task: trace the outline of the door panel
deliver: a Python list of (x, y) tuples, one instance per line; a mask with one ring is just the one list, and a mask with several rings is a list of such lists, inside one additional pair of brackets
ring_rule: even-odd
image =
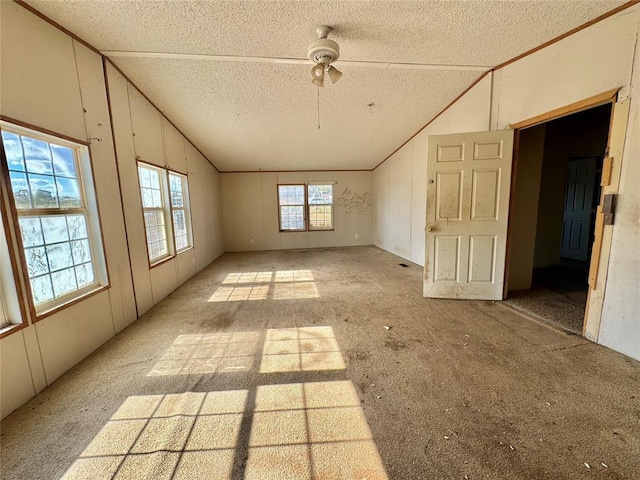
[(424, 296), (438, 298), (481, 299), (497, 300), (502, 299), (504, 276), (508, 212), (513, 144), (513, 130), (430, 136), (428, 142), (427, 177), (427, 207), (425, 257)]
[(568, 167), (567, 185), (565, 195), (565, 205), (563, 217), (561, 257), (586, 262), (589, 256), (590, 235), (592, 219), (593, 197), (595, 190), (597, 163), (598, 157), (571, 158)]

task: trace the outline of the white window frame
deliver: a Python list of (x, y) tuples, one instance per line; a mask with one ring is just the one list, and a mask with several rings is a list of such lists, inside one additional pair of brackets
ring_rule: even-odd
[[(281, 232), (302, 232), (306, 231), (306, 184), (278, 184), (277, 187), (278, 214), (279, 230)], [(289, 207), (302, 207), (302, 213), (303, 217), (302, 228), (298, 229), (291, 229), (283, 228), (282, 219), (283, 221), (282, 209)], [(282, 187), (303, 187), (303, 203), (289, 204), (281, 204), (280, 189)]]
[[(139, 190), (141, 201), (149, 267), (152, 268), (163, 263), (180, 254), (193, 248), (193, 239), (189, 196), (188, 175), (142, 161), (137, 161)], [(167, 251), (161, 255), (151, 258), (151, 243), (156, 242), (150, 240), (150, 229), (156, 225), (147, 226), (147, 218), (145, 213), (161, 212), (164, 219), (164, 226), (163, 230)], [(161, 206), (146, 207), (143, 190), (142, 178), (140, 169), (146, 169), (158, 174), (159, 179)], [(187, 246), (177, 249), (176, 234), (173, 211), (184, 211), (185, 224), (187, 231)], [(171, 185), (170, 181), (171, 175), (180, 178), (182, 183), (183, 207), (173, 207), (171, 199)]]
[[(171, 240), (173, 236), (172, 228), (170, 220), (171, 214), (169, 210), (169, 200), (167, 184), (167, 174), (166, 169), (144, 162), (138, 161), (137, 165), (139, 182), (139, 189), (141, 200), (143, 219), (147, 249), (148, 259), (150, 267), (157, 265), (174, 256), (173, 242)], [(156, 225), (147, 225), (147, 213), (157, 214), (161, 212), (164, 222), (162, 231), (166, 245), (166, 251), (157, 256), (152, 257), (152, 244), (158, 243), (158, 240), (152, 239), (150, 235), (150, 229), (159, 227)], [(142, 170), (146, 170), (158, 175), (159, 179), (160, 200), (161, 206), (145, 206), (145, 197), (143, 189), (147, 188), (156, 189), (142, 184)]]
[[(2, 165), (7, 172), (7, 197), (11, 206), (10, 210), (15, 228), (15, 237), (11, 237), (16, 243), (21, 254), (18, 263), (22, 271), (33, 321), (37, 321), (88, 296), (95, 294), (109, 287), (109, 281), (102, 237), (100, 221), (88, 143), (18, 125), (2, 120), (0, 124), (0, 130), (70, 149), (73, 153), (74, 165), (81, 203), (80, 207), (63, 207), (17, 208), (11, 183), (8, 177), (10, 171), (25, 173), (10, 169), (3, 150)], [(47, 253), (47, 271), (33, 278), (49, 277), (54, 298), (37, 304), (32, 287), (25, 254), (30, 247), (24, 247), (20, 224), (20, 218), (38, 218), (40, 222), (48, 217), (63, 216), (68, 220), (71, 215), (84, 216), (87, 236), (79, 240), (73, 239), (69, 234), (69, 224), (66, 231), (69, 240), (47, 243), (44, 238), (42, 248), (46, 250), (51, 246), (67, 244), (72, 248), (73, 242), (86, 240), (89, 247), (89, 260), (76, 264), (75, 257), (72, 260), (73, 265), (57, 270), (52, 267)], [(94, 280), (83, 286), (57, 296), (53, 282), (53, 274), (64, 269), (73, 269), (78, 282), (76, 267), (90, 263)], [(28, 195), (33, 202), (33, 194), (30, 189)], [(56, 179), (56, 173), (46, 174)], [(7, 237), (12, 234), (4, 229)], [(5, 303), (5, 312), (9, 309)], [(14, 252), (9, 252), (12, 258)]]
[[(193, 242), (189, 196), (188, 176), (178, 172), (168, 170), (168, 186), (169, 184), (171, 219), (172, 223), (174, 243), (177, 255), (188, 250), (193, 247)], [(177, 236), (178, 238), (174, 213), (181, 210), (183, 213), (186, 231), (186, 246), (177, 249)], [(179, 179), (181, 183), (182, 193), (182, 207), (174, 207), (172, 198), (171, 197), (173, 190), (171, 190), (171, 176)]]
[[(280, 233), (297, 232), (335, 231), (334, 216), (334, 186), (335, 182), (324, 182), (295, 183), (287, 184), (277, 184), (278, 220), (278, 225)], [(292, 206), (302, 207), (303, 213), (303, 227), (300, 229), (284, 229), (282, 223), (282, 208)], [(331, 206), (331, 224), (330, 228), (316, 228), (311, 225), (311, 206)], [(303, 203), (297, 204), (281, 204), (280, 191), (280, 187), (303, 187)], [(309, 196), (309, 187), (327, 186), (331, 185), (331, 201), (326, 203), (311, 203)]]

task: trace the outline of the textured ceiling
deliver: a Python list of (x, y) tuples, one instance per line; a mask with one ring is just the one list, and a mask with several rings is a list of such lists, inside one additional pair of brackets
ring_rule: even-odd
[[(443, 65), (494, 66), (535, 47), (624, 3), (606, 0), (490, 1), (261, 1), (49, 1), (29, 0), (29, 4), (100, 50), (112, 52), (140, 52), (290, 58), (305, 59), (308, 44), (315, 39), (315, 26), (325, 23), (336, 28), (330, 37), (340, 44), (341, 60)], [(345, 72), (339, 83), (320, 89), (320, 131), (317, 127), (317, 91), (310, 81), (310, 65), (156, 58), (124, 57), (114, 53), (112, 59), (221, 170), (372, 169), (482, 74), (477, 70), (397, 69), (335, 64)]]

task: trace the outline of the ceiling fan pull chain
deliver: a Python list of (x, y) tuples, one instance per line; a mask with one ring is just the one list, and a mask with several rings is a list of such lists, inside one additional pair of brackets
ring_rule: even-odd
[(317, 86), (317, 128), (320, 129), (320, 88), (321, 87)]

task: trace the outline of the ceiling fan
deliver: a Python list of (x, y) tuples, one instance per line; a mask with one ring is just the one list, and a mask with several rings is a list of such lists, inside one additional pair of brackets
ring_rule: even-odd
[(315, 63), (314, 67), (310, 70), (313, 78), (312, 83), (319, 87), (324, 87), (324, 82), (325, 74), (328, 75), (332, 83), (337, 83), (343, 74), (332, 65), (339, 57), (339, 45), (334, 41), (327, 38), (333, 28), (328, 26), (322, 25), (315, 30), (319, 38), (309, 45), (308, 58)]

